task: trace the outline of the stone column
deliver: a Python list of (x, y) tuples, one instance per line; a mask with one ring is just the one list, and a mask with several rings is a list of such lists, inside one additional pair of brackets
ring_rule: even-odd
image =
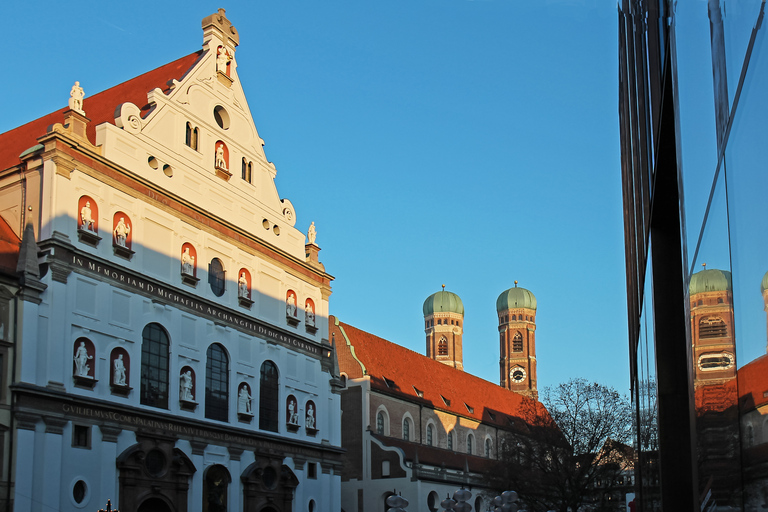
[(191, 458), (196, 470), (192, 476), (189, 491), (192, 503), (198, 495), (202, 501), (203, 489), (203, 476), (205, 467), (204, 462), (204, 451), (208, 444), (205, 442), (192, 440), (190, 444), (192, 450), (192, 454)]
[(242, 471), (241, 466), (241, 456), (244, 451), (242, 448), (228, 446), (229, 458), (228, 469), (231, 475), (232, 481), (228, 487), (228, 494), (227, 498), (228, 502), (228, 509), (234, 511), (243, 509), (242, 499), (243, 497), (240, 491), (240, 475)]

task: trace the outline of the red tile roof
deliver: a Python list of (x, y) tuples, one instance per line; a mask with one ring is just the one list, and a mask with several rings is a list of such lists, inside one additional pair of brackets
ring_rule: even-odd
[[(403, 398), (416, 403), (422, 403), (437, 409), (470, 418), (510, 430), (526, 428), (524, 421), (514, 421), (528, 416), (524, 413), (533, 403), (522, 395), (462, 371), (456, 369), (342, 322), (331, 315), (329, 324), (331, 335), (336, 341), (340, 370), (350, 379), (370, 376), (371, 388), (383, 393)], [(365, 374), (358, 361), (365, 366)]]
[(742, 412), (746, 412), (752, 409), (768, 403), (768, 353), (750, 362), (738, 370), (738, 388), (740, 400), (739, 401)]
[[(147, 102), (147, 93), (159, 87), (166, 95), (170, 90), (167, 82), (174, 78), (180, 80), (193, 66), (204, 53), (200, 50), (99, 93), (84, 98), (84, 110), (90, 121), (87, 128), (87, 138), (95, 144), (95, 128), (106, 121), (114, 124), (114, 114), (117, 107), (126, 102), (135, 103), (142, 111), (145, 116), (150, 108)], [(63, 113), (67, 107), (25, 124), (0, 135), (0, 170), (9, 168), (20, 163), (19, 155), (37, 143), (37, 139), (45, 134), (48, 127), (55, 123), (60, 123), (64, 121)]]
[(16, 276), (16, 270), (20, 249), (20, 239), (9, 225), (4, 218), (0, 216), (0, 272)]

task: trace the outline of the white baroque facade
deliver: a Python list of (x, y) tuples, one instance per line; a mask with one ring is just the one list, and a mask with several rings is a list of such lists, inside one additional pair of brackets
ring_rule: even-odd
[(203, 19), (203, 49), (92, 97), (73, 87), (70, 107), (0, 136), (0, 144), (13, 150), (0, 153), (0, 214), (23, 238), (19, 267), (22, 284), (15, 377), (11, 387), (14, 399), (13, 505), (16, 510), (97, 510), (108, 502), (123, 511), (221, 511), (286, 512), (340, 510), (340, 390), (334, 350), (327, 340), (330, 276), (319, 261), (314, 226), (307, 244), (292, 204), (279, 196), (274, 183), (276, 169), (266, 158), (236, 71), (237, 32), (222, 11)]

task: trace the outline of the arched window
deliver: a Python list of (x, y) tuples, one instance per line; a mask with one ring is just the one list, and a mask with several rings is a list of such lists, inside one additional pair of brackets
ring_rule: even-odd
[(187, 146), (191, 147), (192, 145), (192, 127), (190, 122), (186, 122), (185, 138), (185, 142)]
[(473, 452), (473, 436), (471, 433), (467, 435), (466, 452), (471, 455)]
[(438, 355), (448, 355), (448, 345), (447, 340), (444, 336), (442, 337), (441, 337), (438, 343)]
[(408, 418), (404, 418), (403, 423), (403, 440), (410, 441), (410, 422)]
[(486, 438), (485, 443), (485, 457), (490, 458), (492, 449), (491, 440)]
[(144, 327), (142, 338), (141, 377), (140, 390), (140, 403), (146, 405), (168, 409), (169, 356), (169, 339), (165, 330), (160, 324), (151, 323)]
[(447, 449), (449, 450), (453, 450), (453, 432), (449, 432), (447, 436)]
[(522, 352), (523, 350), (523, 340), (522, 336), (520, 332), (517, 332), (513, 338), (512, 348), (513, 352)]
[(384, 414), (381, 410), (377, 413), (376, 426), (376, 430), (377, 434), (383, 435), (385, 431), (385, 419)]
[(426, 437), (426, 444), (430, 446), (433, 446), (433, 427), (430, 423), (428, 426), (427, 424)]
[(260, 378), (259, 422), (259, 429), (278, 432), (278, 406), (279, 386), (278, 371), (276, 365), (271, 361), (266, 361), (261, 365)]
[(512, 315), (512, 320), (515, 321), (516, 321), (517, 317), (516, 319), (516, 315)]
[(228, 357), (224, 348), (219, 343), (214, 343), (207, 349), (206, 372), (205, 403), (205, 417), (211, 419), (222, 421), (228, 421), (228, 392), (229, 388), (228, 361)]
[(241, 175), (243, 180), (247, 180), (247, 162), (245, 158), (242, 158), (242, 166)]
[(231, 479), (229, 472), (224, 466), (217, 464), (207, 468), (204, 479), (202, 512), (221, 512), (227, 510), (227, 489)]
[(209, 272), (208, 279), (213, 293), (218, 297), (222, 296), (224, 294), (226, 281), (225, 277), (225, 273), (222, 262), (217, 258), (213, 258), (209, 266)]

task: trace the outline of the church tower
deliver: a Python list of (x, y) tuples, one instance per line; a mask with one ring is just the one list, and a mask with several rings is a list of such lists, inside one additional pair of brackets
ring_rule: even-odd
[(741, 474), (737, 379), (731, 272), (715, 269), (705, 269), (691, 276), (689, 287), (692, 352), (696, 414), (697, 448), (701, 481), (711, 480), (712, 499), (718, 503), (730, 503), (740, 500)]
[(455, 293), (444, 291), (445, 285), (442, 290), (431, 295), (424, 301), (423, 310), (425, 325), (427, 356), (444, 364), (463, 370), (462, 336), (464, 319), (464, 308), (461, 299)]
[(500, 385), (505, 388), (537, 398), (537, 385), (535, 339), (535, 331), (536, 327), (535, 318), (537, 306), (536, 298), (529, 290), (517, 287), (517, 280), (514, 287), (502, 292), (495, 303), (499, 320), (500, 346)]

